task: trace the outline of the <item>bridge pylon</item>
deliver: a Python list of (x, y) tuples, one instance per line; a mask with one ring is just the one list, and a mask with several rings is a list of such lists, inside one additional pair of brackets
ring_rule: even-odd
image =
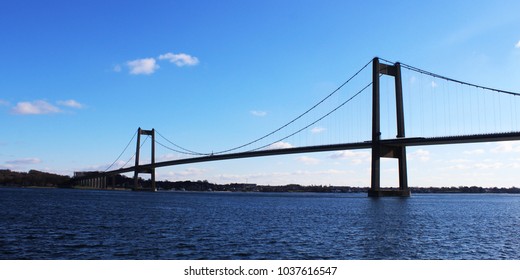
[[(137, 135), (136, 154), (135, 158), (134, 181), (134, 189), (132, 190), (139, 191), (156, 191), (155, 172), (155, 129), (149, 130), (144, 130), (139, 127), (138, 130)], [(139, 165), (140, 151), (141, 145), (140, 141), (141, 135), (147, 135), (151, 137), (151, 162), (150, 167), (144, 168)], [(151, 184), (150, 188), (144, 188), (139, 185), (139, 173), (147, 173), (151, 174)]]
[[(406, 146), (389, 146), (381, 144), (380, 115), (380, 75), (394, 76), (395, 80), (396, 113), (397, 121), (397, 138), (405, 138), (405, 133), (404, 112), (402, 86), (401, 73), (401, 67), (399, 63), (392, 65), (381, 63), (376, 56), (373, 60), (373, 79), (372, 86), (373, 90), (372, 103), (372, 138), (371, 187), (368, 193), (369, 197), (392, 196), (399, 196), (406, 197), (410, 196), (410, 191), (408, 187), (407, 175), (406, 150)], [(380, 161), (381, 157), (392, 158), (398, 159), (399, 185), (399, 189), (381, 189), (380, 184)]]

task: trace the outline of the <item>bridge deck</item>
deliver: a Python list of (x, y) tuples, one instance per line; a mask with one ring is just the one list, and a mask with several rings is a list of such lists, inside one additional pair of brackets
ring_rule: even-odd
[[(153, 164), (140, 165), (138, 169), (148, 169), (161, 167), (204, 162), (227, 160), (232, 159), (246, 158), (281, 155), (320, 152), (345, 150), (368, 149), (372, 147), (372, 141), (366, 141), (364, 142), (326, 145), (299, 147), (280, 149), (275, 149), (254, 151), (226, 154), (205, 156), (183, 159), (159, 162)], [(381, 145), (390, 146), (415, 146), (436, 145), (455, 144), (470, 143), (520, 140), (520, 132), (508, 132), (506, 133), (469, 135), (438, 137), (423, 138), (419, 137), (413, 138), (401, 138), (380, 140)], [(135, 166), (132, 167), (125, 168), (109, 171), (103, 174), (110, 175), (135, 171)]]

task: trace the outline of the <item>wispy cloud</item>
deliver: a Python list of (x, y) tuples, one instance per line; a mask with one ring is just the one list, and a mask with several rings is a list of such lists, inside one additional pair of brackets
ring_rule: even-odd
[(160, 180), (179, 180), (179, 178), (182, 178), (187, 179), (200, 177), (200, 176), (205, 174), (209, 171), (207, 169), (195, 168), (187, 168), (181, 171), (171, 171), (164, 173), (158, 173), (157, 175)]
[(305, 156), (301, 156), (297, 158), (297, 161), (301, 162), (307, 165), (315, 165), (320, 163), (322, 161), (316, 158)]
[(194, 66), (198, 64), (200, 60), (196, 57), (183, 53), (176, 54), (169, 52), (161, 55), (157, 58), (160, 60), (167, 60), (172, 63), (173, 63), (179, 67), (186, 66)]
[(332, 153), (329, 157), (333, 159), (348, 160), (352, 160), (350, 161), (354, 164), (359, 164), (363, 162), (371, 160), (370, 159), (370, 153), (366, 152), (359, 152), (347, 150), (345, 151), (339, 151)]
[(23, 165), (36, 164), (41, 163), (41, 160), (38, 158), (21, 158), (23, 159), (19, 159), (7, 161), (6, 160), (6, 164), (17, 165)]
[(422, 149), (418, 149), (418, 150), (408, 154), (408, 157), (413, 160), (413, 159), (417, 159), (423, 162), (431, 160), (430, 159), (430, 152), (427, 150)]
[(471, 160), (467, 159), (454, 159), (447, 161), (450, 163), (463, 164), (467, 164), (472, 162)]
[(266, 149), (279, 149), (292, 148), (295, 147), (291, 144), (287, 142), (277, 142), (268, 146)]
[(267, 115), (267, 112), (263, 111), (252, 110), (252, 111), (249, 112), (254, 116), (261, 117), (263, 117)]
[(515, 48), (520, 48), (520, 40), (516, 43)]
[(167, 153), (169, 154), (166, 154), (162, 155), (157, 158), (158, 161), (165, 161), (176, 160), (181, 158), (179, 154)]
[(83, 105), (75, 100), (71, 99), (63, 101), (58, 101), (57, 104), (63, 106), (73, 108), (79, 109), (83, 108)]
[(437, 88), (438, 86), (438, 85), (435, 81), (431, 81), (431, 88)]
[(476, 149), (474, 150), (465, 151), (462, 153), (469, 155), (475, 155), (484, 154), (485, 152), (485, 150), (483, 149)]
[(142, 59), (138, 59), (130, 61), (127, 62), (127, 66), (128, 66), (130, 70), (130, 74), (137, 75), (149, 75), (154, 73), (159, 67), (156, 62), (157, 61), (153, 58), (146, 58)]
[(501, 162), (479, 162), (474, 165), (474, 168), (486, 170), (493, 169), (500, 169), (505, 165)]
[(445, 167), (444, 169), (449, 170), (467, 170), (471, 168), (471, 166), (466, 164), (456, 164), (454, 165), (450, 165)]
[(76, 109), (80, 109), (84, 107), (84, 105), (77, 101), (72, 99), (68, 99), (70, 100), (56, 101), (57, 106), (50, 103), (44, 100), (27, 101), (19, 102), (12, 108), (11, 113), (18, 115), (41, 115), (50, 114), (63, 113), (64, 111), (60, 107), (66, 107)]
[(495, 147), (491, 149), (491, 152), (496, 153), (505, 153), (516, 152), (520, 152), (520, 144), (515, 142), (511, 142), (510, 141), (506, 142), (498, 142)]
[(59, 108), (43, 100), (37, 100), (32, 102), (18, 102), (16, 106), (12, 109), (12, 113), (20, 115), (33, 115), (50, 114), (62, 112)]
[(0, 100), (0, 106), (9, 106), (10, 104), (8, 101), (1, 99)]
[[(519, 163), (514, 163), (504, 164), (503, 162), (492, 159), (487, 159), (483, 161), (474, 162), (469, 160), (464, 160), (450, 160), (449, 163), (455, 163), (455, 164), (444, 167), (444, 169), (451, 170), (476, 170), (476, 169), (489, 171), (493, 169), (495, 170), (507, 168), (516, 168), (520, 167)], [(483, 174), (478, 174), (481, 175)]]
[(122, 70), (122, 69), (121, 65), (118, 64), (114, 66), (112, 70), (115, 72), (121, 72)]
[(310, 130), (312, 134), (318, 134), (323, 132), (326, 131), (326, 128), (320, 127), (315, 127)]

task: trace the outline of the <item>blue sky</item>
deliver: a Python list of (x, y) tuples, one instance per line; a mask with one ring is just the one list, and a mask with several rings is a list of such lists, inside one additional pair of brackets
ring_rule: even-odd
[[(172, 141), (189, 149), (206, 152), (218, 151), (243, 144), (268, 133), (305, 111), (337, 87), (375, 56), (402, 62), (446, 76), (491, 87), (520, 92), (520, 3), (516, 1), (148, 1), (21, 1), (0, 2), (0, 58), (3, 64), (0, 70), (0, 168), (24, 171), (35, 169), (71, 175), (76, 170), (104, 170), (116, 159), (138, 127), (157, 130)], [(218, 183), (245, 182), (267, 184), (331, 184), (369, 186), (370, 150), (308, 154), (197, 164), (157, 169), (158, 178), (172, 180), (207, 180)], [(498, 186), (518, 186), (520, 165), (520, 142), (497, 143), (408, 148), (409, 185), (434, 186), (471, 185)], [(308, 129), (307, 135), (284, 141), (283, 145), (299, 146), (343, 139), (364, 140), (366, 113), (361, 104), (370, 100), (363, 94), (349, 110)], [(405, 78), (411, 91), (441, 91), (441, 82), (410, 74)], [(339, 93), (329, 107), (317, 110), (315, 117), (333, 107), (371, 78), (369, 71), (364, 71), (356, 84)], [(442, 124), (433, 124), (434, 133), (451, 132), (454, 125), (449, 117), (432, 118), (442, 108), (432, 107), (425, 119), (439, 119)], [(396, 161), (388, 160), (383, 163), (382, 185), (396, 184)], [(426, 131), (417, 108), (405, 112), (410, 119), (410, 130), (418, 135)], [(473, 115), (481, 114), (483, 119), (498, 108), (477, 98), (475, 109), (468, 109)], [(157, 160), (173, 159), (180, 156), (158, 146)], [(120, 167), (134, 154), (134, 142), (115, 165)], [(516, 128), (516, 114), (513, 121), (499, 114), (498, 119)], [(429, 87), (409, 86), (416, 80)], [(334, 135), (334, 127), (349, 127)], [(464, 121), (475, 127), (474, 119)], [(515, 101), (504, 99), (501, 104)]]

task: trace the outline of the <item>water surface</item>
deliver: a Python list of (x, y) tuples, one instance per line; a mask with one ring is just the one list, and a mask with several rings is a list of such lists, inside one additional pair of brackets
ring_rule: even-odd
[(133, 192), (55, 189), (0, 188), (0, 259), (341, 259), (520, 259), (520, 195), (496, 194), (413, 194), (411, 198), (367, 198), (365, 194), (269, 193), (253, 193)]

